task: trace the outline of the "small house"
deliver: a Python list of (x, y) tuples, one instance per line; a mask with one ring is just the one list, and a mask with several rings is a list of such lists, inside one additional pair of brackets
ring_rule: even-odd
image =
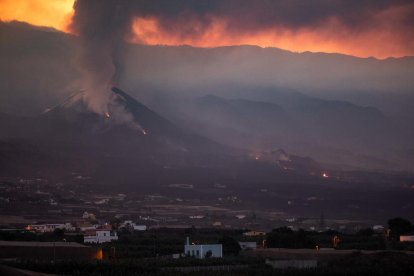
[(186, 256), (193, 257), (200, 259), (209, 258), (221, 258), (223, 257), (222, 248), (222, 244), (190, 244), (189, 238), (187, 236), (187, 239), (186, 243), (184, 247), (184, 253)]
[(116, 240), (118, 240), (118, 237), (116, 232), (112, 232), (109, 230), (97, 230), (95, 231), (91, 231), (86, 233), (84, 237), (84, 243), (99, 243), (97, 244), (109, 242)]

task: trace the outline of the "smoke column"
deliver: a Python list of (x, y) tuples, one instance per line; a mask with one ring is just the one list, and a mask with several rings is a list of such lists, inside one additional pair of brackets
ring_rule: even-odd
[(129, 34), (131, 26), (131, 16), (129, 13), (124, 1), (114, 0), (77, 0), (74, 5), (74, 9), (75, 13), (72, 19), (71, 30), (79, 36), (81, 45), (78, 54), (78, 62), (84, 77), (83, 84), (85, 92), (84, 96), (89, 108), (98, 113), (102, 114), (107, 112), (111, 97), (110, 89), (115, 85), (117, 80), (116, 67), (123, 41)]

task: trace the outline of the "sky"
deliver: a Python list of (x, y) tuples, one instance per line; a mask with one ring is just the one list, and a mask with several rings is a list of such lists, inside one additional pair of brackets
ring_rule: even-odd
[(289, 0), (274, 1), (268, 0), (210, 0), (206, 1), (194, 0), (154, 0), (150, 1), (140, 0), (77, 1), (91, 4), (79, 3), (78, 10), (74, 9), (74, 0), (0, 0), (0, 20), (5, 21), (17, 20), (36, 25), (53, 27), (59, 30), (76, 34), (79, 29), (73, 27), (71, 22), (74, 15), (83, 14), (91, 17), (109, 7), (108, 12), (115, 13), (121, 10), (127, 28), (123, 27), (122, 39), (135, 43), (173, 45), (188, 45), (200, 47), (210, 47), (245, 44), (266, 47), (276, 47), (296, 52), (336, 52), (361, 57), (373, 56), (378, 58), (397, 57), (414, 55), (414, 0), (371, 0), (315, 0), (311, 1)]

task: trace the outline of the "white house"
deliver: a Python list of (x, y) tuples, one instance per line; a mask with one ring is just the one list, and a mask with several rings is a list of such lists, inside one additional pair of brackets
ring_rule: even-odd
[(133, 225), (134, 231), (145, 231), (147, 230), (147, 226), (145, 225)]
[(202, 215), (192, 215), (188, 217), (191, 219), (202, 219), (206, 216)]
[(147, 226), (145, 225), (138, 225), (130, 220), (125, 220), (124, 222), (120, 224), (120, 228), (124, 228), (129, 229), (127, 228), (131, 229), (131, 228), (135, 231), (145, 231), (147, 230)]
[(266, 232), (262, 231), (247, 231), (249, 232), (244, 232), (243, 235), (246, 236), (251, 236), (249, 237), (256, 236), (265, 236), (266, 234)]
[(96, 230), (85, 235), (84, 238), (84, 243), (101, 243), (110, 242), (116, 240), (118, 240), (118, 237), (116, 232), (112, 232), (109, 230)]
[(214, 258), (221, 258), (223, 257), (222, 248), (222, 244), (190, 244), (188, 236), (187, 239), (186, 243), (184, 247), (184, 254), (187, 256), (196, 257), (194, 258), (202, 259), (211, 257)]
[(375, 232), (380, 233), (378, 232), (383, 232), (385, 230), (384, 226), (380, 225), (374, 225), (372, 228)]
[(81, 232), (92, 231), (96, 230), (100, 225), (95, 224), (93, 225), (89, 223), (80, 223), (77, 225)]
[(257, 249), (257, 243), (255, 242), (239, 242), (239, 244), (242, 250), (253, 250)]
[(63, 223), (65, 224), (59, 223), (61, 224), (44, 224), (28, 225), (26, 228), (26, 230), (40, 232), (44, 233), (47, 232), (52, 232), (56, 230), (56, 229), (60, 229), (68, 231), (74, 231), (75, 229), (72, 225), (71, 223)]

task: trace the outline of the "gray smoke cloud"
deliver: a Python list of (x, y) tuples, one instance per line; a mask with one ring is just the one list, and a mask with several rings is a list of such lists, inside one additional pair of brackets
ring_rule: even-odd
[(78, 59), (84, 75), (84, 85), (86, 99), (92, 109), (97, 112), (106, 112), (111, 95), (108, 89), (115, 84), (120, 73), (117, 69), (120, 62), (121, 49), (124, 41), (131, 35), (131, 27), (135, 17), (155, 17), (162, 31), (176, 34), (179, 37), (196, 37), (203, 34), (211, 25), (213, 18), (221, 18), (227, 21), (226, 27), (229, 34), (248, 33), (263, 29), (275, 27), (284, 27), (295, 30), (305, 27), (309, 28), (316, 27), (325, 22), (330, 18), (336, 18), (340, 23), (351, 31), (359, 32), (365, 28), (380, 27), (390, 22), (379, 22), (374, 20), (374, 15), (395, 7), (403, 7), (407, 9), (397, 18), (391, 18), (392, 23), (405, 45), (413, 45), (414, 6), (412, 0), (397, 0), (393, 1), (385, 0), (372, 1), (364, 0), (317, 0), (313, 1), (291, 0), (173, 0), (77, 0), (74, 5), (74, 15), (71, 30), (80, 36), (81, 46)]
[[(229, 23), (228, 28), (237, 32), (253, 31), (276, 26), (284, 26), (292, 29), (315, 26), (334, 16), (344, 25), (356, 30), (371, 24), (377, 24), (372, 19), (372, 15), (393, 7), (404, 6), (411, 10), (403, 19), (405, 24), (413, 26), (414, 20), (410, 15), (414, 15), (414, 9), (405, 5), (412, 4), (413, 0), (380, 0), (376, 1), (366, 0), (315, 0), (311, 1), (295, 0), (209, 0), (202, 1), (198, 0), (154, 0), (150, 1), (142, 0), (135, 1), (127, 0), (129, 8), (138, 16), (154, 16), (160, 19), (163, 29), (179, 31), (178, 25), (184, 26), (187, 18), (192, 17), (198, 19), (197, 30), (201, 25), (207, 27), (210, 23), (210, 16), (225, 18)], [(192, 27), (187, 26), (186, 31)]]
[(104, 113), (108, 111), (108, 105), (110, 101), (111, 95), (110, 89), (116, 84), (117, 74), (116, 70), (118, 57), (121, 53), (122, 41), (128, 34), (131, 24), (131, 16), (129, 12), (127, 3), (123, 1), (107, 0), (103, 1), (97, 0), (90, 0), (86, 1), (76, 1), (74, 5), (75, 14), (73, 16), (71, 28), (79, 37), (80, 41), (80, 47), (78, 55), (78, 62), (84, 77), (83, 84), (85, 92), (85, 99), (91, 109), (98, 113)]

